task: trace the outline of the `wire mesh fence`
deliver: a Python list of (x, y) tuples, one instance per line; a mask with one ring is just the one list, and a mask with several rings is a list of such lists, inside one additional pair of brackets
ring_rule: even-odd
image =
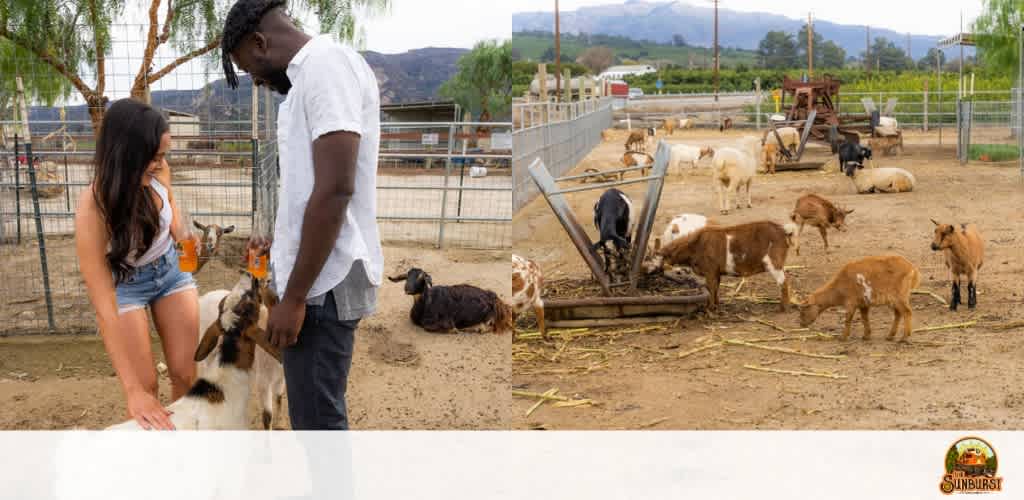
[(513, 207), (517, 210), (538, 195), (539, 191), (526, 170), (537, 157), (541, 158), (553, 176), (558, 177), (574, 167), (602, 140), (601, 132), (612, 125), (612, 99), (605, 98), (567, 103), (525, 103), (513, 105), (513, 121), (515, 128), (513, 135), (513, 178), (515, 185), (513, 196)]
[[(63, 78), (32, 53), (3, 54), (3, 66), (21, 78), (0, 75), (0, 258), (5, 264), (0, 271), (0, 336), (27, 333), (94, 333), (95, 317), (79, 271), (74, 238), (74, 213), (79, 199), (93, 178), (94, 119), (110, 101), (132, 95), (147, 26), (117, 26), (104, 66), (104, 99), (86, 96), (73, 89), (48, 97), (37, 90), (46, 78)], [(283, 98), (264, 90), (255, 92), (251, 79), (243, 75), (234, 91), (202, 60), (180, 64), (145, 90), (151, 103), (167, 117), (173, 139), (168, 160), (177, 205), (190, 219), (202, 225), (235, 226), (222, 240), (216, 255), (194, 276), (201, 290), (222, 288), (236, 279), (249, 235), (273, 231), (280, 177), (276, 141), (276, 108)], [(381, 127), (381, 145), (377, 184), (378, 219), (384, 244), (480, 248), (510, 248), (512, 202), (510, 123), (384, 123)], [(154, 53), (152, 68), (165, 68), (179, 61), (181, 53), (166, 45)], [(97, 72), (82, 64), (73, 75), (91, 89), (98, 87)]]

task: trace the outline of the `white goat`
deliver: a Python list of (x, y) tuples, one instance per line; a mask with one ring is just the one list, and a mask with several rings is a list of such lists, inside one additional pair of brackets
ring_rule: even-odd
[(712, 178), (718, 197), (719, 207), (722, 214), (728, 214), (731, 205), (729, 196), (734, 193), (737, 198), (737, 210), (741, 204), (738, 199), (741, 186), (745, 186), (747, 197), (747, 208), (752, 207), (750, 189), (752, 181), (756, 174), (757, 161), (755, 157), (746, 152), (731, 148), (722, 148), (716, 151), (706, 148), (712, 156)]
[[(800, 131), (794, 127), (781, 127), (776, 130), (782, 141), (783, 147), (791, 151), (795, 151), (799, 144), (800, 140)], [(777, 141), (774, 134), (770, 130), (766, 132), (765, 141)]]
[(870, 169), (861, 168), (855, 168), (852, 180), (858, 193), (895, 193), (912, 191), (916, 183), (915, 177), (908, 171), (901, 168), (891, 167), (882, 167)]
[(678, 165), (680, 175), (683, 175), (683, 164), (689, 164), (695, 169), (701, 156), (701, 147), (693, 146), (682, 144), (671, 145), (669, 166), (670, 168)]
[(683, 129), (687, 129), (694, 128), (695, 124), (695, 120), (692, 118), (683, 118), (679, 120), (679, 124), (678, 128)]
[(897, 136), (899, 129), (898, 122), (895, 118), (889, 117), (880, 117), (878, 126), (875, 128), (875, 132), (880, 136)]
[[(248, 428), (247, 412), (250, 395), (250, 374), (256, 351), (265, 350), (276, 358), (280, 357), (278, 350), (270, 345), (266, 332), (267, 308), (262, 305), (263, 298), (258, 280), (246, 273), (231, 291), (215, 300), (207, 293), (200, 301), (208, 304), (210, 300), (216, 303), (216, 307), (205, 306), (208, 315), (215, 311), (214, 320), (200, 317), (200, 324), (208, 324), (196, 350), (197, 372), (198, 378), (188, 393), (167, 407), (172, 413), (169, 418), (177, 430), (223, 430)], [(137, 430), (142, 429), (134, 419), (107, 428), (111, 430)], [(217, 356), (209, 356), (215, 350)]]

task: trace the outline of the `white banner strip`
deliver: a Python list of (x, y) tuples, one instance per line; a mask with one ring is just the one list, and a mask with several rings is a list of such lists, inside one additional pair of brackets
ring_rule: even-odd
[(1024, 498), (1024, 432), (663, 432), (659, 431), (529, 432), (191, 432), (169, 433), (68, 431), (64, 432), (0, 432), (0, 499), (166, 499), (170, 500), (311, 498), (336, 500), (581, 499), (739, 499), (919, 499), (952, 498), (939, 491), (951, 445), (967, 436), (981, 437), (995, 451), (997, 461), (991, 461), (985, 444), (961, 442), (960, 462), (982, 474), (972, 484), (1000, 485), (1002, 491), (983, 498)]

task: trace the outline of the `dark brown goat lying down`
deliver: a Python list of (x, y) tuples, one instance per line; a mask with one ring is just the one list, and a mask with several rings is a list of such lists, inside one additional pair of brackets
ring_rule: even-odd
[(461, 331), (493, 332), (500, 334), (512, 331), (514, 316), (510, 306), (500, 299), (494, 292), (470, 285), (433, 286), (430, 275), (418, 268), (412, 268), (406, 274), (387, 278), (393, 282), (406, 281), (405, 293), (414, 296), (415, 300), (409, 316), (413, 323), (429, 332), (454, 333)]

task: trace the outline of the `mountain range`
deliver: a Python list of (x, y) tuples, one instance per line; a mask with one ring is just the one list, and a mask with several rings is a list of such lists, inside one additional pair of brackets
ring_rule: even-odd
[[(457, 60), (469, 50), (454, 48), (430, 48), (412, 50), (397, 54), (385, 54), (369, 51), (361, 53), (374, 71), (380, 88), (382, 104), (412, 102), (437, 99), (440, 86), (457, 73)], [(251, 101), (252, 81), (247, 75), (239, 79), (239, 89), (231, 90), (223, 79), (216, 80), (199, 89), (159, 90), (151, 92), (151, 103), (157, 107), (197, 115), (202, 122), (217, 121), (249, 120), (248, 108)], [(31, 121), (59, 121), (59, 108), (37, 106), (30, 109), (29, 116)], [(68, 121), (90, 121), (85, 105), (65, 107)], [(48, 126), (40, 126), (38, 131), (46, 134)], [(247, 130), (248, 125), (238, 124), (236, 128)], [(278, 104), (284, 97), (274, 94)]]
[[(713, 42), (713, 24), (714, 8), (689, 4), (679, 1), (660, 2), (641, 0), (630, 0), (626, 3), (585, 7), (560, 13), (560, 30), (564, 33), (582, 33), (614, 35), (663, 43), (671, 42), (675, 34), (681, 35), (689, 45), (711, 46)], [(795, 34), (807, 21), (803, 19), (795, 19), (772, 13), (740, 12), (719, 7), (719, 46), (755, 50), (768, 31), (779, 30)], [(820, 19), (814, 19), (815, 32), (841, 46), (849, 56), (856, 56), (864, 51), (866, 34), (864, 25), (844, 25)], [(525, 12), (512, 14), (512, 32), (535, 31), (553, 32), (553, 12)], [(912, 56), (915, 60), (924, 56), (943, 37), (913, 34), (910, 38)], [(906, 50), (907, 34), (874, 27), (870, 32), (871, 38), (884, 37)], [(958, 49), (946, 49), (947, 58), (959, 56)], [(965, 54), (973, 55), (973, 50), (965, 50)]]

